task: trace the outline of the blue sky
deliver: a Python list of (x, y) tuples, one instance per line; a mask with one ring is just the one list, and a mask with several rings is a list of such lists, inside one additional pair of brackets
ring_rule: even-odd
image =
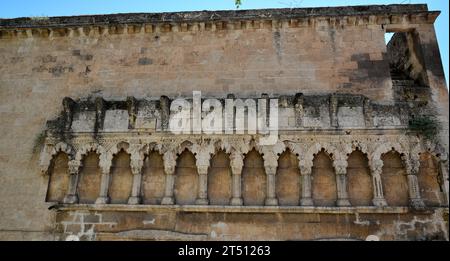
[[(102, 14), (119, 13), (142, 12), (165, 12), (182, 11), (205, 10), (226, 10), (235, 9), (234, 0), (38, 0), (0, 0), (0, 18), (8, 18), (38, 16), (64, 16), (88, 14)], [(242, 0), (241, 9), (278, 8), (301, 7), (330, 6), (360, 5), (379, 4), (401, 4), (427, 3), (430, 10), (438, 10), (442, 11), (435, 24), (439, 44), (448, 87), (449, 83), (449, 31), (448, 27), (449, 15), (449, 0), (373, 0), (330, 0), (326, 1), (308, 0)]]

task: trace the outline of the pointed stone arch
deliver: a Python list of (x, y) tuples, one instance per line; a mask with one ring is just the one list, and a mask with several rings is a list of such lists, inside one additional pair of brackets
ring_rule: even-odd
[(335, 172), (333, 166), (333, 155), (330, 155), (325, 149), (321, 149), (318, 153), (314, 155), (311, 174), (312, 180), (312, 196), (315, 206), (335, 206), (338, 198), (337, 195), (337, 188), (336, 177)]
[(388, 205), (391, 206), (409, 206), (409, 190), (407, 176), (407, 172), (405, 167), (405, 163), (404, 156), (396, 150), (391, 148), (392, 149), (386, 152), (381, 155), (381, 159), (383, 163), (381, 177), (384, 192), (384, 196)]
[(108, 195), (112, 204), (126, 204), (131, 195), (132, 186), (133, 182), (133, 173), (131, 167), (131, 155), (128, 151), (128, 147), (122, 146), (119, 143), (117, 146), (117, 150), (114, 150), (110, 171), (111, 179), (108, 190)]
[(46, 144), (43, 149), (40, 156), (39, 163), (40, 168), (42, 173), (47, 174), (48, 174), (48, 170), (52, 160), (54, 156), (60, 152), (64, 152), (69, 158), (69, 160), (74, 160), (75, 158), (75, 153), (76, 153), (72, 146), (64, 142), (60, 142), (54, 145), (50, 144)]
[(409, 157), (409, 153), (407, 149), (399, 143), (397, 142), (384, 142), (375, 147), (370, 159), (372, 163), (381, 160), (382, 155), (391, 151), (395, 151), (399, 153), (401, 155), (401, 159), (405, 167), (409, 165), (408, 159)]
[(77, 194), (79, 199), (79, 203), (86, 203), (90, 204), (95, 203), (96, 199), (100, 194), (100, 190), (102, 175), (102, 169), (100, 165), (100, 155), (94, 147), (89, 150), (83, 150), (83, 152), (79, 154), (81, 158), (81, 167), (79, 173), (79, 180), (77, 186)]
[(295, 206), (300, 204), (301, 186), (301, 178), (298, 160), (297, 156), (287, 147), (280, 155), (278, 158), (278, 165), (276, 175), (276, 198), (278, 199), (279, 205)]
[(216, 152), (211, 159), (210, 166), (208, 170), (208, 181), (207, 188), (208, 198), (210, 205), (229, 205), (232, 195), (232, 173), (230, 163), (230, 159), (229, 154), (225, 151), (219, 148)]
[(65, 196), (66, 196), (69, 184), (69, 165), (70, 155), (60, 149), (57, 153), (52, 156), (51, 162), (48, 171), (49, 176), (47, 193), (46, 198), (46, 202), (63, 202)]
[(144, 157), (142, 171), (142, 181), (141, 188), (139, 193), (142, 197), (143, 204), (160, 205), (165, 194), (166, 174), (164, 170), (164, 161), (163, 154), (161, 154), (161, 146), (155, 143), (150, 143), (144, 147), (145, 154)]
[(372, 205), (373, 195), (373, 183), (368, 160), (367, 154), (362, 152), (357, 146), (348, 156), (347, 163), (347, 172), (348, 186), (349, 200), (352, 206), (368, 206)]
[[(332, 162), (333, 167), (334, 167), (338, 166), (335, 164), (340, 163), (345, 164), (346, 160), (345, 154), (336, 147), (330, 143), (324, 142), (320, 142), (322, 143), (317, 142), (309, 146), (309, 147), (304, 155), (305, 160), (303, 161), (305, 169), (311, 169), (313, 166), (313, 161), (316, 155), (322, 151), (326, 153), (329, 157)], [(339, 166), (342, 167), (344, 166)]]
[(174, 189), (175, 203), (182, 205), (194, 205), (198, 194), (198, 174), (195, 155), (186, 147), (178, 156), (176, 161)]
[(266, 192), (267, 180), (264, 164), (263, 156), (254, 148), (245, 155), (243, 167), (242, 172), (242, 190), (243, 204), (253, 206), (260, 206), (264, 205), (267, 194)]

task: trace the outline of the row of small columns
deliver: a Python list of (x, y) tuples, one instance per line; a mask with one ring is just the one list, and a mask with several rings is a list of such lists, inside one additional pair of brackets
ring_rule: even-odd
[[(243, 166), (243, 155), (231, 155), (230, 159), (232, 176), (232, 197), (230, 201), (230, 205), (235, 206), (239, 206), (243, 205), (241, 182), (241, 178)], [(174, 196), (175, 166), (175, 154), (164, 154), (165, 184), (164, 198), (162, 200), (161, 205), (171, 205), (175, 204)], [(337, 200), (336, 205), (342, 207), (351, 206), (348, 195), (347, 186), (347, 162), (343, 161), (338, 161), (334, 165), (336, 175), (337, 195)], [(197, 160), (198, 180), (198, 193), (195, 205), (209, 205), (207, 193), (209, 158), (206, 157), (207, 160)], [(278, 206), (278, 201), (276, 194), (276, 181), (277, 161), (272, 159), (269, 163), (264, 165), (267, 179), (266, 195), (265, 206)], [(383, 164), (382, 160), (376, 160), (371, 168), (371, 172), (373, 184), (373, 205), (380, 207), (388, 206), (383, 194), (383, 188), (381, 178), (381, 172)], [(300, 164), (302, 191), (300, 201), (300, 206), (314, 206), (314, 202), (312, 196), (312, 184), (311, 179), (312, 175), (312, 166), (305, 166)], [(140, 193), (141, 189), (142, 175), (142, 161), (131, 161), (131, 170), (133, 174), (133, 179), (131, 195), (128, 200), (128, 204), (139, 204), (142, 202)], [(407, 175), (410, 203), (411, 206), (417, 208), (424, 207), (424, 203), (420, 196), (417, 177), (417, 168), (407, 168)], [(68, 193), (64, 199), (64, 203), (74, 204), (78, 202), (77, 191), (77, 187), (80, 165), (69, 163), (69, 173), (70, 175)], [(110, 200), (108, 195), (108, 191), (110, 182), (110, 166), (102, 167), (100, 192), (95, 204), (108, 204)]]

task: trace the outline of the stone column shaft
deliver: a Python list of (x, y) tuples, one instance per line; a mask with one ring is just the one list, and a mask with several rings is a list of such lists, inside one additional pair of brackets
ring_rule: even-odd
[(173, 173), (166, 173), (165, 178), (165, 190), (164, 197), (161, 202), (161, 205), (172, 205), (175, 203), (174, 200), (174, 178), (175, 178)]
[(96, 199), (95, 204), (108, 204), (110, 201), (110, 197), (109, 199), (108, 193), (110, 182), (110, 175), (109, 171), (103, 170), (102, 172), (101, 179), (100, 190), (100, 194), (98, 198)]
[(174, 152), (173, 151), (169, 151), (165, 153), (164, 152), (163, 159), (164, 163), (165, 181), (165, 188), (164, 197), (161, 202), (161, 205), (172, 205), (175, 203), (174, 196), (174, 188), (175, 178), (174, 174), (175, 172), (176, 156)]
[(69, 179), (68, 190), (66, 195), (63, 200), (63, 203), (69, 204), (73, 204), (78, 203), (77, 187), (78, 183), (79, 173), (78, 171), (79, 167), (78, 165), (71, 165), (69, 162)]
[(347, 177), (346, 173), (337, 173), (336, 177), (337, 187), (337, 206), (351, 206), (350, 202), (348, 198), (347, 178)]
[(278, 199), (277, 199), (275, 194), (276, 184), (276, 180), (275, 175), (277, 167), (275, 166), (269, 166), (264, 169), (266, 169), (266, 173), (267, 181), (265, 205), (270, 206), (277, 206), (278, 204)]
[(351, 206), (350, 202), (348, 198), (347, 174), (347, 162), (345, 161), (336, 161), (334, 166), (336, 175), (337, 197), (337, 203), (336, 201), (337, 206)]
[(372, 176), (374, 196), (372, 201), (374, 206), (382, 207), (387, 206), (387, 203), (384, 197), (383, 188), (382, 184), (381, 177), (380, 173), (376, 172), (372, 172)]
[(141, 203), (142, 199), (140, 194), (141, 190), (142, 175), (140, 166), (136, 167), (137, 168), (132, 167), (133, 177), (133, 181), (131, 195), (128, 200), (128, 204), (133, 204), (133, 205)]
[(416, 208), (421, 208), (425, 207), (425, 205), (420, 195), (418, 183), (417, 176), (413, 174), (409, 174), (408, 176), (407, 174), (408, 184), (409, 198), (411, 207)]
[(198, 205), (208, 205), (209, 203), (207, 196), (207, 179), (208, 179), (207, 175), (207, 171), (208, 167), (207, 166), (205, 167), (198, 167), (199, 171), (198, 190), (198, 195), (195, 203)]
[(302, 188), (300, 201), (300, 205), (303, 206), (312, 206), (314, 205), (312, 197), (311, 168), (305, 167), (300, 166), (301, 172), (301, 184)]
[(242, 168), (232, 168), (232, 198), (230, 202), (230, 205), (239, 206), (243, 205), (242, 193), (241, 188), (241, 172)]

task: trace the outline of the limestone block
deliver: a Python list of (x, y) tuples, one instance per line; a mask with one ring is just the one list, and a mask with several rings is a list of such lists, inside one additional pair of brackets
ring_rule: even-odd
[(330, 126), (330, 118), (328, 106), (322, 106), (318, 107), (306, 107), (305, 110), (305, 115), (303, 121), (303, 126), (306, 127), (313, 127), (320, 128), (318, 127), (326, 128)]
[(136, 128), (139, 129), (150, 129), (155, 130), (157, 127), (157, 120), (153, 115), (140, 111), (139, 110), (136, 120)]
[(374, 126), (399, 126), (401, 125), (401, 121), (400, 120), (397, 116), (393, 115), (385, 115), (387, 116), (380, 115), (376, 115), (378, 116), (374, 116), (373, 120), (374, 122)]
[(338, 115), (338, 123), (340, 127), (364, 127), (365, 124), (363, 112), (363, 107), (339, 107), (337, 117)]
[(107, 110), (105, 116), (104, 127), (104, 131), (124, 131), (128, 130), (128, 121), (129, 117), (128, 112), (127, 110)]
[(94, 131), (95, 120), (96, 116), (94, 111), (87, 111), (83, 112), (75, 113), (73, 118), (72, 127), (72, 131), (77, 132), (90, 132)]

